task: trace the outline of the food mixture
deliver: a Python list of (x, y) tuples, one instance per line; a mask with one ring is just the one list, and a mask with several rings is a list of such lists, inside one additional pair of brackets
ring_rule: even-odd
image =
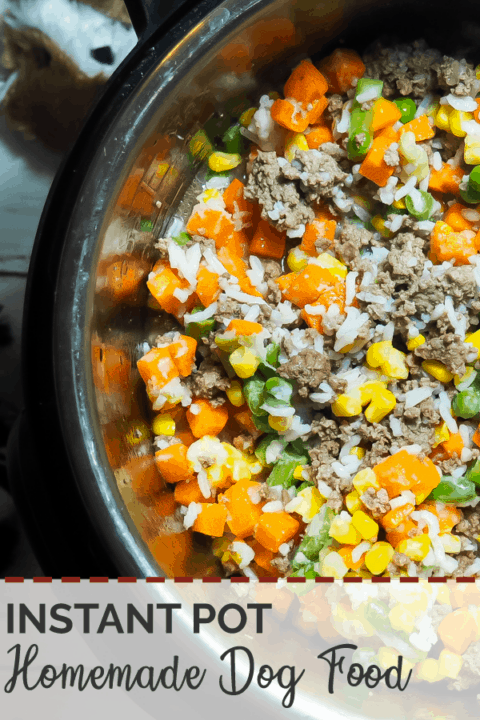
[(156, 245), (160, 256), (149, 276), (150, 306), (172, 315), (171, 330), (144, 347), (137, 365), (151, 402), (156, 466), (165, 484), (156, 499), (184, 529), (208, 536), (226, 574), (292, 576), (480, 576), (478, 489), (480, 482), (480, 322), (480, 96), (480, 74), (468, 62), (447, 57), (419, 41), (410, 46), (376, 47), (361, 58), (354, 50), (338, 49), (318, 63), (303, 59), (288, 78), (282, 93), (270, 92), (232, 116), (215, 116), (190, 140), (191, 157), (205, 159), (203, 191), (189, 208), (184, 225), (178, 220)]

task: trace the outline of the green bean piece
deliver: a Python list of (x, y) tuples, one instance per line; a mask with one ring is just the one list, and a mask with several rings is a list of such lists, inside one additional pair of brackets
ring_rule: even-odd
[(480, 193), (480, 166), (475, 166), (472, 170), (469, 176), (468, 185), (473, 192)]
[(309, 487), (314, 487), (314, 483), (310, 481), (303, 481), (299, 487), (298, 485), (297, 491), (300, 492), (300, 491)]
[(348, 158), (353, 161), (358, 161), (364, 158), (372, 142), (373, 138), (369, 130), (364, 128), (354, 135), (350, 136), (347, 143), (347, 148)]
[(180, 246), (182, 246), (186, 244), (191, 240), (192, 240), (191, 236), (186, 232), (181, 232), (179, 235), (172, 237), (172, 241), (173, 240)]
[(476, 204), (480, 203), (480, 192), (473, 189), (469, 184), (466, 190), (460, 189), (460, 195), (463, 200), (468, 204)]
[(267, 416), (267, 411), (261, 409), (261, 406), (264, 402), (265, 381), (256, 375), (255, 375), (245, 380), (243, 386), (243, 393), (250, 409), (254, 416)]
[(470, 387), (455, 395), (452, 402), (452, 409), (456, 416), (466, 419), (470, 419), (476, 416), (480, 411), (480, 392), (476, 388)]
[[(185, 331), (188, 336), (192, 337), (198, 341), (202, 337), (208, 336), (209, 333), (214, 330), (215, 324), (215, 317), (211, 317), (204, 320), (196, 322), (192, 321), (186, 324)], [(203, 306), (198, 306), (193, 309), (191, 314), (195, 314), (204, 310)]]
[(437, 500), (446, 503), (462, 503), (469, 502), (476, 497), (476, 492), (475, 483), (465, 477), (455, 478), (448, 476), (443, 476), (439, 484), (430, 494), (429, 499)]
[(434, 200), (433, 196), (429, 193), (425, 191), (419, 191), (422, 197), (424, 205), (423, 210), (417, 210), (409, 194), (405, 198), (405, 202), (406, 208), (411, 215), (420, 221), (428, 220), (428, 219), (432, 213), (434, 204)]
[(294, 482), (293, 472), (298, 465), (303, 465), (307, 463), (309, 459), (307, 456), (297, 454), (292, 452), (288, 449), (286, 449), (279, 460), (275, 464), (267, 480), (267, 484), (270, 486), (281, 485), (285, 488), (291, 487)]
[(235, 124), (230, 127), (224, 134), (222, 139), (225, 145), (226, 153), (232, 153), (243, 154), (244, 150), (244, 139), (241, 133), (241, 124)]
[(409, 98), (400, 98), (393, 101), (398, 108), (402, 114), (400, 121), (404, 124), (414, 119), (417, 110), (415, 102)]
[(480, 458), (478, 458), (468, 469), (465, 475), (466, 479), (473, 482), (477, 485), (480, 485)]
[(291, 577), (304, 577), (308, 579), (312, 579), (320, 576), (314, 569), (314, 565), (313, 561), (308, 563), (300, 566), (295, 570), (291, 573)]
[(367, 90), (374, 88), (376, 89), (377, 93), (375, 97), (377, 98), (381, 96), (383, 88), (383, 81), (374, 79), (366, 78), (360, 78), (357, 83), (355, 95), (355, 101), (358, 103), (357, 97), (362, 94)]
[(264, 433), (270, 433), (274, 432), (268, 422), (268, 415), (252, 415), (252, 419), (257, 429)]
[(280, 347), (277, 343), (273, 342), (267, 346), (266, 351), (266, 359), (269, 364), (275, 367), (279, 367), (279, 361), (278, 359), (280, 351)]
[(282, 443), (284, 449), (286, 445), (286, 441), (275, 433), (274, 435), (270, 427), (271, 432), (260, 440), (254, 452), (256, 456), (263, 466), (269, 467), (273, 465), (273, 463), (268, 463), (266, 459), (266, 453), (268, 448), (273, 441), (276, 441)]

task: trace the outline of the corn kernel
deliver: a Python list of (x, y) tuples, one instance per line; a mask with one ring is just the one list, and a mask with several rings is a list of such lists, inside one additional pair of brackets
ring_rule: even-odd
[(440, 653), (438, 660), (439, 664), (439, 670), (440, 674), (449, 678), (453, 679), (457, 678), (463, 664), (463, 659), (461, 656), (446, 649), (443, 649)]
[(451, 112), (454, 109), (447, 105), (439, 105), (437, 112), (435, 116), (435, 124), (440, 130), (450, 131), (450, 124), (449, 124)]
[(450, 436), (447, 426), (444, 421), (442, 424), (436, 427), (434, 432), (435, 440), (432, 446), (434, 448), (438, 446), (439, 444), (448, 440)]
[(388, 238), (392, 237), (393, 233), (385, 226), (385, 219), (381, 215), (377, 215), (371, 218), (371, 224), (383, 237)]
[[(396, 209), (406, 209), (406, 205), (404, 200), (403, 198), (399, 200), (395, 200), (392, 204)], [(397, 188), (400, 189), (401, 185), (400, 183), (398, 186), (397, 184)]]
[(240, 154), (236, 153), (227, 153), (216, 151), (210, 155), (208, 160), (209, 168), (215, 172), (224, 172), (235, 168), (241, 163), (242, 159)]
[(318, 512), (326, 500), (321, 495), (317, 488), (312, 486), (302, 489), (296, 496), (302, 498), (301, 503), (295, 506), (295, 512), (302, 516), (302, 522), (309, 523)]
[(339, 260), (331, 255), (327, 253), (321, 253), (315, 258), (314, 263), (325, 269), (328, 269), (332, 275), (342, 280), (346, 278), (348, 271), (347, 266)]
[(242, 390), (241, 384), (236, 380), (232, 380), (230, 387), (226, 390), (226, 394), (230, 403), (236, 407), (241, 407), (245, 403), (245, 399)]
[(412, 560), (419, 561), (423, 560), (427, 555), (430, 549), (431, 541), (428, 534), (423, 533), (413, 538), (408, 538), (401, 541), (398, 546), (398, 552), (404, 554)]
[(441, 541), (444, 549), (446, 553), (452, 554), (457, 553), (461, 551), (461, 542), (460, 537), (456, 536), (451, 533), (444, 533), (439, 535)]
[(464, 159), (465, 163), (472, 165), (480, 164), (480, 137), (473, 135), (467, 135), (465, 139), (464, 154)]
[(467, 365), (465, 374), (463, 376), (455, 375), (454, 378), (454, 383), (456, 387), (470, 378), (473, 373), (475, 373), (475, 371), (473, 367), (468, 366)]
[(391, 608), (389, 615), (389, 619), (394, 630), (405, 632), (409, 634), (412, 633), (415, 627), (415, 615), (401, 603), (400, 603)]
[(125, 438), (128, 444), (133, 446), (142, 443), (149, 438), (151, 434), (149, 428), (146, 424), (141, 421), (132, 422), (128, 431), (125, 436)]
[(350, 455), (354, 455), (359, 459), (363, 459), (366, 453), (365, 449), (359, 446), (355, 446), (350, 449), (349, 453)]
[(230, 364), (238, 376), (243, 379), (253, 376), (257, 369), (260, 363), (260, 358), (256, 355), (248, 348), (241, 346), (232, 352), (229, 359)]
[(160, 435), (175, 436), (175, 422), (170, 414), (158, 414), (154, 419), (152, 425), (152, 430), (155, 435)]
[(362, 412), (362, 406), (359, 392), (348, 395), (346, 394), (339, 395), (331, 406), (333, 412), (336, 416), (343, 417), (352, 417), (358, 415)]
[(252, 107), (243, 112), (239, 119), (240, 124), (244, 127), (248, 127), (250, 124), (257, 109), (256, 107)]
[(281, 417), (269, 415), (268, 418), (268, 423), (272, 429), (278, 432), (286, 432), (291, 426), (293, 418), (291, 417)]
[(295, 133), (289, 132), (287, 136), (285, 143), (285, 150), (284, 155), (287, 160), (291, 163), (295, 158), (295, 149), (297, 148), (303, 151), (308, 151), (309, 149), (307, 141), (305, 135), (302, 133)]
[(170, 167), (170, 166), (167, 162), (163, 162), (158, 165), (156, 172), (156, 176), (159, 177), (163, 177), (168, 171)]
[(381, 541), (375, 543), (366, 554), (365, 559), (365, 564), (368, 570), (375, 575), (380, 575), (385, 571), (395, 552), (393, 547), (387, 542)]
[(363, 539), (370, 540), (378, 535), (379, 525), (362, 510), (357, 510), (352, 517), (352, 523), (359, 532)]
[(297, 465), (294, 471), (293, 475), (294, 479), (298, 480), (302, 479), (303, 467), (302, 465)]
[(372, 487), (376, 490), (380, 490), (380, 485), (374, 472), (371, 468), (367, 468), (358, 472), (353, 479), (353, 486), (360, 496), (370, 487)]
[(380, 368), (383, 373), (388, 376), (395, 379), (407, 379), (409, 372), (405, 359), (406, 355), (393, 347), (391, 341), (382, 341), (371, 345), (367, 352), (366, 359), (369, 366), (373, 368)]
[(423, 335), (419, 334), (419, 335), (415, 337), (408, 340), (407, 343), (407, 347), (409, 351), (412, 351), (417, 348), (424, 344), (426, 341), (425, 337)]
[(347, 574), (348, 570), (341, 556), (337, 552), (333, 551), (328, 553), (323, 562), (321, 568), (321, 575), (324, 577), (333, 577), (336, 579), (342, 579)]
[(348, 513), (344, 511), (334, 518), (330, 526), (329, 535), (339, 542), (339, 543), (351, 545), (357, 545), (363, 540), (359, 532), (352, 523), (352, 518)]
[(361, 509), (362, 505), (358, 492), (355, 489), (345, 496), (345, 503), (348, 510), (352, 515), (356, 511)]
[(219, 199), (221, 196), (220, 192), (216, 189), (212, 188), (209, 188), (204, 191), (201, 196), (202, 202), (206, 203), (210, 200), (215, 199)]
[(423, 680), (429, 682), (435, 682), (441, 680), (444, 676), (440, 673), (439, 661), (432, 658), (428, 658), (420, 662), (417, 666), (417, 675), (418, 679)]
[(462, 123), (466, 121), (470, 121), (474, 119), (473, 113), (456, 110), (454, 109), (450, 114), (449, 121), (450, 132), (458, 137), (465, 137), (467, 133), (463, 129)]
[(479, 353), (480, 353), (480, 330), (477, 330), (476, 332), (469, 334), (466, 335), (465, 342), (472, 344)]
[(292, 272), (299, 272), (307, 266), (308, 262), (308, 257), (306, 253), (305, 253), (297, 247), (290, 250), (287, 259), (287, 264), (289, 268)]
[(385, 389), (382, 393), (376, 393), (365, 412), (365, 418), (372, 423), (379, 423), (396, 405), (396, 399), (394, 394), (390, 391)]
[(446, 383), (450, 382), (453, 378), (453, 374), (445, 367), (445, 365), (435, 360), (426, 360), (422, 362), (422, 366), (425, 371), (441, 382)]

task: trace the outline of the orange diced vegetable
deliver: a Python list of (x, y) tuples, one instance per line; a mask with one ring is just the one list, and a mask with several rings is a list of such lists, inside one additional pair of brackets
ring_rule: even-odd
[(132, 255), (126, 254), (109, 264), (106, 270), (106, 287), (110, 295), (114, 297), (116, 301), (121, 301), (136, 295), (139, 289), (142, 285), (149, 270), (147, 259), (137, 258)]
[(330, 55), (322, 60), (319, 64), (319, 69), (327, 79), (330, 92), (335, 93), (344, 94), (353, 86), (352, 82), (355, 78), (360, 79), (365, 74), (365, 66), (357, 52), (352, 49), (337, 49)]
[(477, 109), (474, 111), (473, 116), (474, 114), (474, 119), (478, 122), (480, 122), (480, 99), (476, 98), (477, 105)]
[(295, 132), (304, 132), (310, 124), (316, 123), (328, 105), (328, 101), (324, 96), (313, 103), (313, 108), (309, 111), (304, 108), (302, 104), (293, 100), (283, 99), (279, 99), (275, 101), (271, 108), (271, 115), (274, 121), (279, 125)]
[(237, 336), (247, 336), (260, 333), (263, 329), (262, 325), (258, 323), (239, 319), (232, 319), (226, 329), (226, 332), (234, 331)]
[(165, 265), (155, 273), (155, 269), (151, 272), (155, 275), (150, 274), (147, 285), (154, 298), (158, 302), (162, 309), (171, 314), (177, 315), (183, 304), (174, 296), (175, 289), (184, 290), (189, 288), (189, 283), (184, 279), (179, 277), (176, 270)]
[(380, 96), (375, 102), (372, 109), (373, 116), (370, 130), (375, 133), (387, 127), (387, 126), (395, 124), (401, 117), (401, 112), (396, 104)]
[(202, 264), (199, 269), (197, 276), (197, 282), (196, 293), (201, 303), (205, 307), (207, 307), (215, 301), (220, 293), (220, 289), (218, 281), (218, 274), (209, 270), (206, 266)]
[[(326, 310), (335, 303), (338, 307), (340, 313), (343, 313), (345, 306), (345, 284), (337, 282), (332, 287), (323, 291), (315, 303), (311, 303), (313, 307), (323, 306)], [(304, 308), (301, 313), (301, 317), (304, 319), (308, 326), (314, 329), (318, 332), (323, 333), (322, 315), (318, 314), (308, 314)]]
[(255, 425), (250, 410), (245, 410), (234, 414), (233, 419), (245, 430), (251, 435), (255, 438), (259, 437), (261, 433)]
[(192, 502), (203, 502), (205, 499), (201, 491), (197, 480), (194, 479), (189, 481), (185, 480), (177, 483), (174, 490), (174, 496), (177, 503), (181, 505), (187, 506)]
[(274, 567), (271, 565), (271, 561), (275, 558), (275, 553), (262, 546), (258, 541), (254, 540), (248, 543), (251, 546), (255, 553), (255, 557), (254, 559), (257, 565), (263, 569), (269, 571), (273, 571)]
[(193, 526), (193, 530), (213, 537), (222, 537), (224, 533), (224, 529), (227, 516), (227, 510), (224, 504), (210, 503), (202, 503), (202, 510), (195, 520)]
[(447, 223), (454, 231), (459, 232), (466, 230), (471, 230), (473, 223), (469, 221), (462, 215), (462, 211), (469, 209), (460, 203), (455, 203), (449, 207), (443, 218), (443, 222)]
[(411, 513), (415, 510), (415, 506), (410, 503), (406, 503), (406, 504), (395, 509), (388, 511), (381, 519), (382, 524), (387, 531), (392, 530), (400, 526)]
[(309, 149), (316, 149), (326, 142), (333, 142), (334, 140), (332, 132), (330, 128), (326, 125), (317, 124), (319, 125), (312, 125), (309, 130), (305, 135)]
[(131, 370), (131, 362), (124, 351), (113, 346), (102, 344), (92, 344), (92, 366), (94, 383), (97, 388), (103, 392), (108, 394), (121, 392), (123, 390), (128, 390)]
[(249, 201), (244, 198), (244, 192), (245, 186), (240, 180), (234, 179), (226, 189), (223, 194), (223, 198), (227, 210), (232, 216), (237, 213), (243, 213), (242, 218), (243, 225), (247, 225), (251, 222), (253, 214), (255, 208), (255, 204)]
[(186, 411), (187, 419), (193, 435), (197, 438), (207, 435), (216, 437), (223, 429), (228, 421), (228, 409), (224, 406), (213, 407), (209, 401), (203, 398), (199, 398), (194, 401), (194, 404), (198, 410), (195, 414), (192, 410), (192, 406)]
[(472, 440), (479, 448), (480, 446), (480, 425), (479, 425), (476, 430), (472, 438)]
[(464, 447), (463, 439), (460, 433), (451, 433), (449, 439), (441, 443), (441, 446), (446, 454), (447, 458), (453, 458), (456, 454), (459, 458)]
[(258, 223), (253, 236), (250, 246), (250, 253), (255, 255), (277, 259), (281, 259), (285, 252), (286, 236), (286, 232), (281, 232), (272, 227), (266, 220), (261, 219)]
[(194, 479), (194, 474), (192, 466), (187, 457), (187, 452), (188, 448), (182, 443), (175, 443), (170, 446), (156, 452), (155, 457), (156, 467), (167, 483), (176, 483)]
[(437, 221), (430, 237), (430, 251), (429, 256), (433, 263), (439, 264), (445, 261), (454, 261), (454, 265), (468, 265), (470, 257), (477, 254), (476, 240), (475, 236), (469, 238), (468, 234), (472, 235), (471, 231), (454, 232), (450, 226), (441, 221)]
[(238, 278), (241, 291), (254, 296), (261, 296), (261, 294), (253, 285), (246, 274), (247, 266), (243, 258), (233, 253), (227, 247), (223, 247), (217, 252), (218, 257), (228, 272)]
[(249, 237), (242, 231), (237, 231), (233, 230), (230, 235), (218, 236), (216, 240), (216, 249), (217, 251), (224, 246), (231, 253), (241, 258), (245, 257), (248, 247)]
[(122, 468), (130, 480), (132, 489), (139, 497), (151, 497), (158, 493), (165, 485), (156, 467), (153, 455), (149, 454), (131, 458)]
[(195, 206), (186, 227), (186, 231), (192, 235), (200, 235), (216, 241), (219, 237), (224, 239), (229, 237), (233, 231), (234, 227), (233, 221), (230, 215), (222, 210), (215, 210), (205, 205), (200, 204)]
[(430, 124), (429, 117), (424, 114), (404, 124), (399, 130), (399, 136), (406, 132), (414, 132), (416, 142), (420, 142), (435, 137), (435, 128)]
[(317, 216), (312, 222), (307, 224), (299, 248), (301, 250), (310, 256), (316, 256), (319, 254), (315, 246), (315, 242), (321, 238), (325, 238), (331, 241), (332, 248), (336, 227), (336, 221), (329, 219), (322, 219)]
[(439, 172), (432, 167), (429, 183), (429, 190), (458, 195), (459, 193), (459, 185), (465, 173), (460, 167), (454, 167), (445, 162)]
[(153, 348), (137, 362), (137, 367), (142, 378), (146, 385), (150, 381), (152, 385), (158, 388), (163, 387), (180, 374), (173, 360), (167, 347)]
[(227, 522), (231, 532), (241, 539), (253, 535), (256, 526), (262, 514), (262, 509), (263, 503), (253, 503), (249, 493), (260, 487), (260, 483), (247, 480), (241, 480), (230, 487), (223, 495), (222, 502), (226, 503), (227, 513)]
[(195, 361), (195, 355), (197, 347), (197, 341), (192, 337), (184, 335), (180, 335), (180, 339), (177, 341), (172, 343), (168, 346), (168, 350), (181, 377), (188, 377), (192, 372)]
[(323, 291), (331, 288), (335, 283), (335, 278), (329, 271), (314, 264), (309, 264), (305, 269), (300, 272), (296, 278), (283, 293), (285, 298), (301, 308), (307, 304), (311, 304), (315, 302)]
[(422, 462), (417, 456), (410, 454), (405, 450), (401, 450), (382, 461), (373, 468), (378, 481), (382, 487), (386, 489), (390, 498), (396, 497), (406, 490), (411, 490), (415, 494), (423, 493), (425, 489), (430, 488), (425, 496), (429, 494), (431, 490), (440, 483), (440, 474), (429, 458), (425, 458)]
[(437, 628), (437, 632), (441, 640), (444, 644), (446, 648), (460, 655), (462, 655), (476, 638), (478, 628), (474, 618), (467, 608), (462, 608), (450, 613), (444, 617)]
[(446, 504), (439, 501), (430, 500), (423, 502), (420, 506), (419, 504), (417, 510), (426, 510), (437, 516), (441, 533), (445, 532), (449, 532), (462, 520), (463, 516), (461, 509), (450, 504)]
[(175, 511), (177, 504), (173, 493), (169, 491), (165, 491), (155, 498), (153, 506), (155, 513), (161, 517), (168, 517), (172, 515)]
[(256, 540), (267, 549), (273, 552), (278, 552), (280, 545), (291, 540), (298, 530), (300, 526), (298, 521), (286, 512), (280, 512), (276, 513), (263, 513), (258, 523), (255, 535)]
[(390, 145), (398, 140), (398, 133), (391, 128), (386, 128), (374, 139), (368, 152), (359, 169), (360, 174), (376, 183), (379, 187), (384, 187), (396, 168), (385, 163), (384, 156), (386, 151)]
[(355, 571), (360, 569), (364, 564), (366, 552), (362, 554), (362, 555), (358, 561), (354, 562), (352, 558), (352, 552), (355, 546), (342, 546), (337, 552), (342, 558), (347, 568)]
[(275, 281), (278, 285), (283, 294), (285, 293), (298, 275), (299, 274), (295, 272), (291, 272), (284, 275), (279, 276)]
[(411, 538), (410, 532), (418, 529), (417, 524), (413, 522), (410, 518), (406, 518), (399, 526), (392, 530), (388, 531), (386, 537), (388, 542), (395, 548), (402, 540)]
[(307, 106), (322, 98), (328, 89), (328, 84), (326, 79), (316, 67), (308, 60), (303, 60), (292, 72), (284, 87), (284, 97), (291, 98)]

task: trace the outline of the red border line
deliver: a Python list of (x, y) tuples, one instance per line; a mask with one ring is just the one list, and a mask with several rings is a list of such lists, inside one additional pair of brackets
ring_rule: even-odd
[(430, 577), (426, 580), (430, 583), (445, 583), (447, 582), (447, 578), (445, 577)]
[(376, 576), (373, 576), (371, 579), (372, 583), (381, 583), (379, 584), (386, 583), (390, 583), (391, 579), (391, 577)]
[(175, 577), (174, 580), (175, 583), (193, 583), (193, 577)]
[(109, 582), (109, 578), (107, 577), (90, 577), (89, 580), (90, 583), (107, 583)]
[(250, 579), (247, 577), (242, 577), (244, 576), (238, 577), (231, 576), (230, 581), (232, 583), (246, 583), (250, 582)]
[(223, 578), (212, 576), (210, 577), (206, 577), (202, 578), (202, 582), (205, 583), (209, 584), (216, 583), (221, 583), (222, 579)]
[(117, 579), (118, 583), (135, 583), (137, 582), (137, 578), (135, 577), (118, 577)]
[(39, 577), (33, 577), (33, 582), (36, 583), (52, 583), (53, 581), (52, 577), (41, 576)]
[(419, 578), (417, 577), (399, 577), (400, 583), (417, 583), (419, 582)]
[(466, 577), (456, 577), (456, 582), (459, 583), (475, 583), (475, 577), (472, 577), (468, 576)]
[(335, 578), (328, 576), (324, 576), (326, 577), (316, 577), (315, 580), (316, 583), (322, 583), (320, 584), (327, 583), (333, 583), (335, 580)]
[[(30, 580), (38, 584), (48, 584), (53, 582), (53, 578), (46, 576), (38, 576), (31, 578), (27, 578), (20, 576), (7, 576), (3, 578), (4, 583), (20, 584)], [(100, 577), (93, 576), (88, 578), (64, 576), (58, 579), (63, 583), (79, 583), (83, 581), (95, 584), (108, 583), (116, 578)], [(308, 578), (302, 577), (290, 577), (282, 578), (267, 576), (257, 578), (258, 582), (268, 584), (275, 584), (280, 580), (284, 580), (289, 584), (305, 584)], [(244, 576), (225, 578), (214, 576), (198, 578), (202, 583), (221, 583), (222, 581), (234, 583), (250, 583), (250, 578)], [(143, 579), (132, 576), (121, 576), (116, 579), (119, 584), (133, 584)], [(479, 577), (473, 576), (450, 578), (457, 583), (465, 583), (474, 584)], [(372, 576), (371, 583), (389, 583), (395, 578), (380, 576)], [(334, 577), (314, 577), (314, 583), (325, 584), (336, 582)], [(342, 577), (342, 582), (346, 584), (355, 583), (362, 583), (365, 579), (361, 577)], [(163, 583), (170, 578), (150, 576), (144, 579), (146, 583)], [(175, 577), (169, 579), (176, 583), (193, 583), (195, 577)], [(426, 581), (433, 584), (446, 583), (450, 579), (443, 577), (427, 577)], [(399, 576), (400, 583), (418, 583), (420, 578)]]
[(145, 579), (147, 583), (164, 583), (166, 579), (165, 577), (146, 577), (146, 579)]
[(350, 584), (351, 583), (356, 584), (364, 582), (362, 577), (349, 576), (351, 577), (345, 577), (343, 578), (343, 582)]
[(279, 578), (274, 577), (270, 577), (266, 576), (267, 577), (259, 577), (258, 579), (260, 583), (265, 583), (276, 584)]
[(81, 582), (81, 578), (79, 577), (71, 577), (67, 576), (65, 577), (61, 577), (61, 582), (64, 583), (79, 583)]
[(14, 576), (8, 576), (4, 578), (4, 582), (7, 583), (23, 583), (24, 581), (24, 577)]

